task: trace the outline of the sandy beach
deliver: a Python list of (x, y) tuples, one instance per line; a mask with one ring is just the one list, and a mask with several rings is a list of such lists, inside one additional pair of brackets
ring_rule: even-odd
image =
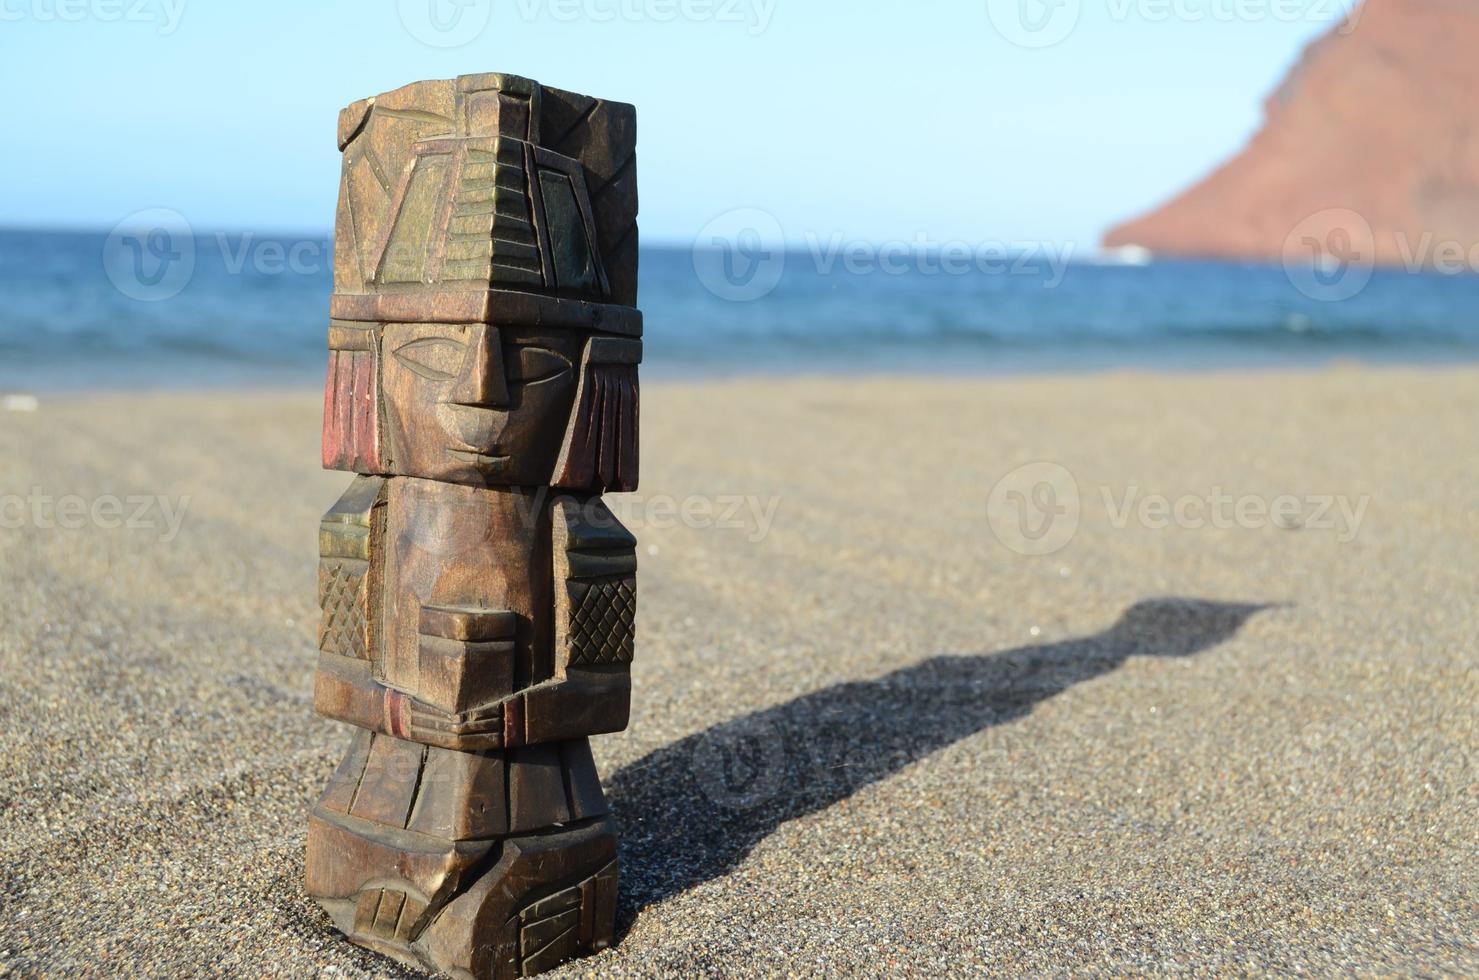
[[(640, 538), (641, 594), (633, 715), (628, 732), (595, 740), (595, 754), (623, 834), (619, 945), (553, 976), (1332, 972), (1479, 974), (1479, 609), (1473, 594), (1479, 571), (1479, 370), (1335, 369), (1314, 372), (969, 379), (743, 380), (645, 385), (642, 491), (613, 505)], [(306, 813), (342, 754), (348, 731), (312, 715), (317, 520), (349, 478), (317, 470), (321, 394), (308, 391), (41, 397), (35, 411), (0, 410), (0, 896), (0, 976), (403, 976), (403, 968), (344, 943), (301, 890)]]

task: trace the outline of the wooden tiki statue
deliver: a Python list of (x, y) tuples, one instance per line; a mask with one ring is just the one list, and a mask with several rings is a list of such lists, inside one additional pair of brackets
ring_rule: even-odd
[(320, 526), (321, 655), (314, 694), (316, 711), (356, 729), (346, 756), (312, 813), (307, 844), (307, 889), (352, 941), (409, 963), (459, 977), (526, 977), (612, 942), (617, 886), (616, 839), (587, 738), (627, 726), (635, 608), (635, 541), (602, 503), (601, 493), (636, 488), (641, 315), (636, 309), (637, 249), (634, 109), (496, 73), (416, 83), (346, 107), (337, 128), (343, 163), (338, 210), (323, 445), (325, 467), (358, 474)]

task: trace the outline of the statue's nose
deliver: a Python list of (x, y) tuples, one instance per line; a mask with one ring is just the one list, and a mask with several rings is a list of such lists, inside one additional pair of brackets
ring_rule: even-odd
[(497, 327), (480, 324), (474, 328), (463, 369), (450, 400), (457, 404), (482, 407), (502, 407), (508, 405), (509, 397), (500, 333)]

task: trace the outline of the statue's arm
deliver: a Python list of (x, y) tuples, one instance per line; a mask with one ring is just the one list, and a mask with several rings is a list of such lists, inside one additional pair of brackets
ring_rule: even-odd
[(518, 693), (505, 707), (505, 739), (507, 745), (532, 744), (624, 731), (629, 719), (636, 608), (636, 541), (597, 496), (568, 495), (552, 502), (552, 524), (554, 563), (554, 677)]

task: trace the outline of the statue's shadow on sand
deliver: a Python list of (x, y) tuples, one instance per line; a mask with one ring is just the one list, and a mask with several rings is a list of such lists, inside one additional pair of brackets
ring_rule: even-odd
[(1232, 638), (1251, 616), (1269, 606), (1168, 598), (1143, 601), (1129, 608), (1112, 628), (1097, 635), (979, 655), (936, 657), (873, 680), (839, 684), (716, 726), (655, 751), (616, 772), (608, 782), (608, 796), (621, 825), (621, 908), (618, 927), (624, 931), (642, 908), (728, 873), (782, 823), (822, 810), (926, 756), (982, 730), (1024, 717), (1038, 704), (1076, 684), (1104, 676), (1133, 656), (1190, 657)]

